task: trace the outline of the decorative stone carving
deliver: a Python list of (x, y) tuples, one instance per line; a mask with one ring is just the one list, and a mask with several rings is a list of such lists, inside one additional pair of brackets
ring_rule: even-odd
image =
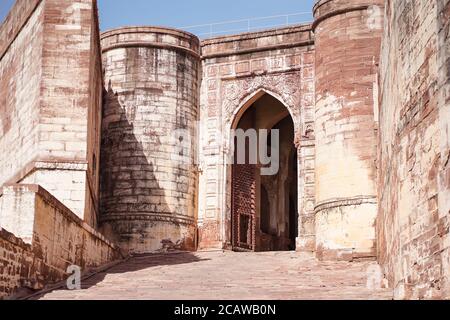
[(229, 123), (233, 120), (233, 116), (236, 112), (238, 108), (242, 107), (245, 100), (262, 90), (275, 95), (275, 97), (281, 99), (288, 109), (293, 118), (295, 129), (298, 130), (300, 126), (300, 109), (301, 93), (300, 89), (301, 85), (301, 76), (300, 72), (293, 72), (289, 73), (261, 75), (239, 79), (222, 80), (222, 114), (224, 123)]

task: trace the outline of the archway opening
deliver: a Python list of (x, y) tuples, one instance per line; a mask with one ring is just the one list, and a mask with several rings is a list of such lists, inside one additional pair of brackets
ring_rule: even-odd
[[(269, 94), (265, 93), (256, 100), (248, 105), (234, 122), (234, 161), (232, 165), (231, 191), (232, 195), (232, 216), (231, 223), (233, 249), (237, 251), (278, 251), (295, 250), (295, 243), (298, 231), (297, 179), (298, 175), (297, 162), (297, 151), (294, 144), (294, 123), (288, 110), (281, 102)], [(256, 150), (256, 156), (252, 155)]]

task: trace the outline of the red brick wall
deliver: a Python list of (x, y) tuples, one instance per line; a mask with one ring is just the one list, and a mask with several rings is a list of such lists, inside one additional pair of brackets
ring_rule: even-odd
[(450, 185), (449, 152), (450, 148), (449, 65), (448, 37), (450, 32), (450, 0), (429, 0), (395, 1), (386, 1), (386, 19), (380, 73), (380, 109), (379, 152), (378, 156), (379, 176), (378, 256), (397, 298), (450, 298), (450, 260), (449, 247)]

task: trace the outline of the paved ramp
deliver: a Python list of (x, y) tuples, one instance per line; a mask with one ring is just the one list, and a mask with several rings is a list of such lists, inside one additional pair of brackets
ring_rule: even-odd
[(99, 273), (82, 282), (82, 291), (57, 290), (39, 297), (43, 299), (208, 299), (366, 299), (392, 299), (392, 290), (372, 290), (367, 287), (367, 276), (376, 264), (372, 262), (318, 262), (310, 255), (291, 252), (243, 253), (229, 252), (198, 252), (196, 253), (178, 253), (138, 256), (115, 266), (103, 273)]

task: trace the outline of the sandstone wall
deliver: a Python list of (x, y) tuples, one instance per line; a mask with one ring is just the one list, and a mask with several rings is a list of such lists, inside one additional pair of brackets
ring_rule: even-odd
[(20, 239), (5, 230), (0, 228), (0, 299), (14, 295), (19, 288), (25, 287), (38, 289), (41, 279), (40, 275), (43, 268), (42, 259), (34, 256), (33, 250), (31, 245), (25, 243)]
[(99, 132), (101, 117), (101, 64), (98, 39), (97, 9), (95, 0), (44, 0), (40, 1), (18, 1), (0, 30), (0, 34), (8, 34), (5, 38), (10, 42), (1, 57), (0, 64), (2, 74), (0, 88), (2, 95), (1, 131), (0, 148), (8, 155), (0, 159), (0, 185), (7, 183), (32, 183), (41, 184), (80, 216), (95, 226), (98, 189)]
[(39, 137), (38, 130), (42, 60), (44, 5), (43, 1), (18, 0), (0, 28), (0, 149), (2, 153), (0, 160), (0, 186), (6, 182), (31, 162), (38, 154), (38, 143)]
[(315, 22), (314, 22), (316, 53), (316, 100), (315, 111), (316, 159), (316, 202), (315, 211), (316, 243), (317, 257), (324, 259), (347, 259), (375, 257), (375, 220), (377, 211), (376, 190), (376, 131), (377, 113), (375, 108), (377, 75), (382, 28), (382, 17), (383, 1), (347, 0), (322, 0), (315, 3), (314, 10)]
[(428, 0), (386, 1), (386, 17), (380, 73), (380, 86), (379, 181), (378, 255), (391, 286), (395, 289), (395, 298), (450, 298), (450, 250), (449, 224), (450, 206), (450, 105), (449, 68), (450, 0)]
[(39, 185), (10, 185), (3, 188), (3, 198), (0, 217), (1, 227), (12, 231), (14, 235), (0, 229), (0, 297), (10, 295), (19, 288), (42, 289), (44, 285), (64, 279), (67, 275), (67, 266), (76, 265), (85, 270), (92, 267), (97, 267), (122, 257), (118, 248), (109, 242), (101, 235), (78, 217), (59, 201)]
[(139, 252), (173, 249), (185, 249), (192, 250), (196, 248), (196, 217), (197, 169), (195, 164), (197, 149), (197, 136), (196, 132), (199, 98), (199, 40), (193, 35), (177, 30), (153, 27), (131, 27), (109, 31), (101, 35), (107, 92), (105, 98), (102, 132), (101, 189), (102, 230), (124, 248)]
[(202, 76), (200, 112), (200, 136), (199, 163), (200, 167), (199, 200), (199, 228), (200, 248), (231, 248), (231, 187), (230, 142), (231, 129), (236, 125), (235, 120), (254, 102), (267, 92), (282, 103), (289, 111), (294, 123), (295, 141), (298, 152), (298, 191), (299, 236), (297, 238), (297, 249), (313, 251), (314, 247), (314, 157), (314, 40), (310, 25), (301, 25), (277, 29), (215, 38), (202, 41)]

